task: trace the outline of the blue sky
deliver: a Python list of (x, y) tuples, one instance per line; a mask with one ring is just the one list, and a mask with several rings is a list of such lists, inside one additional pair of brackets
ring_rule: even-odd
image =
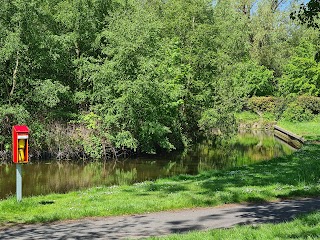
[[(281, 6), (285, 8), (289, 6), (291, 2), (292, 2), (294, 1), (286, 0), (284, 4), (281, 4), (284, 6)], [(308, 0), (300, 0), (296, 2), (300, 3), (299, 4), (303, 3), (307, 3), (310, 1)]]
[[(303, 3), (307, 3), (311, 0), (285, 0), (283, 4), (281, 4), (281, 9), (285, 9), (290, 6), (291, 3), (296, 1), (299, 4)], [(257, 3), (262, 1), (260, 0), (256, 0), (255, 6), (253, 7), (255, 7), (259, 4)], [(212, 2), (215, 6), (215, 4), (217, 0), (213, 0)]]
[[(293, 2), (297, 2), (297, 4), (307, 3), (311, 0), (285, 0), (284, 3), (281, 4), (280, 7), (281, 10), (287, 9), (291, 4)], [(259, 2), (263, 1), (261, 0), (256, 0), (256, 2), (253, 7), (253, 12), (254, 10), (254, 8), (255, 10)]]

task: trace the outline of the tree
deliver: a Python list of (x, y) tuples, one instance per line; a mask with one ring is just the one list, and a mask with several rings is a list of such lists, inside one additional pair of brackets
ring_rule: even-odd
[(278, 10), (279, 4), (284, 1), (272, 1), (268, 0), (258, 3), (256, 11), (252, 18), (251, 27), (251, 40), (252, 48), (250, 52), (252, 59), (258, 62), (258, 64), (262, 65), (273, 71), (274, 77), (279, 77), (282, 75), (283, 67), (286, 62), (286, 60), (290, 54), (290, 48), (289, 41), (290, 37), (289, 33), (290, 29), (290, 24), (288, 21), (288, 10)]
[(297, 11), (292, 12), (290, 16), (291, 16), (292, 19), (298, 19), (302, 24), (306, 24), (309, 27), (311, 27), (319, 29), (319, 24), (317, 20), (319, 19), (320, 8), (320, 4), (318, 0), (310, 0), (309, 2), (305, 4), (301, 4), (300, 9)]
[(284, 75), (279, 79), (279, 92), (283, 95), (299, 95), (320, 96), (319, 88), (320, 90), (320, 68), (319, 64), (314, 59), (314, 53), (316, 50), (315, 43), (312, 42), (318, 42), (318, 38), (313, 36), (313, 41), (306, 35), (300, 42), (298, 46), (294, 48), (294, 53), (289, 60), (285, 67)]
[[(318, 0), (310, 0), (309, 2), (305, 4), (301, 4), (300, 9), (297, 11), (292, 12), (290, 15), (291, 19), (295, 20), (297, 19), (300, 23), (305, 25), (309, 28), (319, 29), (320, 27), (319, 23), (320, 3)], [(320, 53), (318, 50), (314, 56), (315, 60), (315, 61), (319, 62), (320, 60)]]

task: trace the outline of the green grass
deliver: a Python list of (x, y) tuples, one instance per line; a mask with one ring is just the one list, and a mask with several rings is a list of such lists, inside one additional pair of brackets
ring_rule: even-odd
[(250, 111), (244, 111), (236, 113), (235, 112), (235, 116), (237, 120), (241, 122), (243, 121), (248, 122), (252, 122), (259, 121), (261, 119), (260, 116), (255, 113), (254, 113)]
[(235, 113), (235, 117), (238, 121), (239, 122), (249, 122), (247, 123), (254, 122), (258, 122), (262, 120), (265, 121), (275, 121), (276, 119), (276, 118), (273, 113), (265, 112), (260, 116), (256, 113), (254, 113), (250, 111), (241, 111), (243, 112), (239, 112)]
[[(313, 141), (316, 140), (320, 140), (320, 115), (317, 115), (313, 120), (306, 122), (291, 122), (283, 120), (278, 120), (277, 125), (287, 130), (297, 134), (298, 135), (302, 136), (307, 140)], [(264, 116), (261, 117), (255, 113), (248, 111), (244, 111), (242, 112), (236, 113), (235, 116), (238, 122), (243, 123), (250, 123), (262, 121), (266, 122), (271, 121), (271, 122), (275, 121), (275, 116), (272, 114), (267, 112), (262, 115)]]
[(185, 234), (177, 234), (169, 236), (161, 237), (153, 237), (148, 239), (152, 240), (178, 240), (193, 239), (210, 240), (215, 239), (224, 240), (222, 239), (230, 240), (235, 239), (240, 240), (257, 239), (261, 240), (280, 239), (320, 239), (320, 213), (314, 213), (304, 216), (300, 217), (293, 221), (285, 223), (277, 224), (267, 224), (255, 226), (238, 226), (234, 228), (230, 229), (221, 229), (206, 231), (196, 231), (191, 233)]
[(206, 172), (197, 176), (183, 175), (167, 179), (160, 179), (154, 182), (145, 182), (129, 186), (97, 187), (82, 191), (71, 192), (66, 194), (55, 194), (25, 198), (18, 205), (14, 197), (0, 201), (0, 224), (5, 225), (9, 223), (25, 223), (48, 222), (57, 220), (74, 219), (96, 216), (108, 216), (152, 212), (175, 209), (220, 205), (225, 203), (258, 202), (274, 200), (280, 198), (287, 198), (305, 196), (316, 196), (320, 194), (320, 145), (310, 144), (292, 155), (257, 164), (232, 169), (225, 171), (218, 171)]
[(298, 135), (305, 137), (306, 140), (319, 140), (320, 138), (320, 116), (312, 121), (308, 122), (301, 122), (295, 123), (284, 121), (282, 121), (278, 122), (278, 126), (279, 126), (290, 131), (295, 133)]

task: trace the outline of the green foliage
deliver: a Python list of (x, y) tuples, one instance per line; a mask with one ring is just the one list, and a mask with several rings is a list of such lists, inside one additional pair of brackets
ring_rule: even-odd
[(247, 91), (250, 96), (266, 96), (271, 95), (274, 91), (274, 82), (273, 71), (270, 70), (264, 66), (261, 66), (257, 64), (258, 63), (251, 61), (249, 61), (238, 65), (234, 72), (235, 76), (233, 77), (240, 79), (244, 79), (245, 83), (248, 87)]
[(237, 128), (234, 116), (233, 114), (227, 114), (219, 111), (215, 109), (209, 109), (203, 113), (202, 117), (199, 121), (199, 125), (200, 129), (204, 131), (205, 134), (209, 136), (212, 135), (217, 135), (226, 136), (229, 134), (234, 132)]
[[(296, 30), (292, 28), (291, 22), (288, 21), (288, 17), (289, 13), (287, 9), (281, 11), (279, 8), (281, 1), (274, 1), (268, 0), (266, 1), (257, 1), (255, 6), (257, 9), (251, 20), (250, 28), (251, 32), (250, 36), (252, 47), (250, 50), (250, 57), (260, 65), (265, 66), (269, 71), (271, 70), (275, 77), (280, 77), (283, 72), (283, 68), (287, 61), (287, 58), (290, 53), (290, 47), (288, 39), (290, 39), (288, 32), (295, 32)], [(273, 8), (275, 4), (277, 7)]]
[(298, 122), (304, 121), (308, 121), (314, 118), (314, 116), (310, 110), (309, 109), (305, 109), (301, 106), (294, 102), (294, 103), (289, 104), (285, 111), (283, 113), (282, 118), (287, 121)]
[[(11, 111), (17, 117), (19, 109), (25, 110), (33, 119), (27, 119), (23, 110), (21, 118), (29, 125), (33, 125), (35, 151), (61, 151), (62, 138), (73, 151), (82, 151), (94, 158), (113, 155), (118, 149), (152, 153), (182, 148), (203, 133), (210, 133), (215, 128), (224, 133), (233, 128), (234, 120), (233, 114), (244, 106), (247, 96), (288, 96), (297, 95), (319, 96), (319, 66), (313, 59), (318, 43), (318, 32), (311, 30), (305, 30), (289, 20), (289, 11), (286, 5), (281, 8), (273, 1), (245, 1), (229, 0), (213, 2), (209, 0), (170, 0), (166, 1), (120, 0), (57, 0), (53, 1), (33, 0), (28, 1), (12, 0), (0, 0), (0, 104)], [(248, 108), (258, 112), (272, 112), (272, 104), (255, 103)], [(304, 101), (303, 109), (308, 109), (314, 114), (319, 112), (318, 102), (312, 99)], [(68, 128), (79, 119), (81, 132), (79, 141), (75, 140), (75, 133)], [(285, 110), (287, 102), (276, 102), (276, 114), (279, 118)], [(64, 127), (65, 131), (55, 140), (52, 126)], [(4, 148), (10, 144), (6, 129), (0, 133)]]
[(319, 2), (316, 0), (311, 0), (307, 3), (301, 4), (299, 10), (294, 12), (290, 14), (290, 17), (293, 19), (298, 19), (301, 23), (306, 25), (309, 27), (311, 27), (319, 29), (319, 24), (317, 20), (320, 7)]
[(40, 107), (42, 105), (44, 109), (48, 108), (52, 108), (56, 106), (60, 103), (60, 97), (61, 95), (66, 93), (69, 89), (69, 87), (65, 86), (58, 82), (52, 82), (51, 80), (47, 79), (42, 82), (37, 83), (37, 84), (34, 89), (34, 93), (33, 101), (40, 103)]
[(315, 119), (311, 119), (313, 120), (311, 121), (315, 123), (320, 122), (320, 114), (318, 114), (313, 118)]
[(320, 66), (314, 59), (314, 53), (316, 49), (314, 44), (309, 41), (302, 41), (299, 46), (294, 49), (294, 54), (289, 60), (285, 67), (285, 74), (279, 80), (279, 92), (283, 95), (293, 94), (317, 96), (319, 95), (320, 83)]
[(271, 113), (275, 111), (277, 101), (276, 98), (272, 97), (252, 97), (248, 99), (248, 101), (247, 106), (249, 110), (251, 110), (259, 114), (259, 115), (263, 113), (264, 112), (271, 112)]
[(20, 125), (25, 124), (31, 120), (30, 115), (28, 111), (21, 105), (12, 106), (10, 105), (3, 105), (1, 106), (0, 107), (0, 150), (8, 150), (8, 145), (9, 145), (11, 149), (11, 143), (12, 127), (15, 125)]
[(111, 137), (108, 132), (102, 126), (102, 118), (96, 114), (91, 112), (87, 114), (82, 114), (80, 117), (78, 129), (79, 144), (83, 147), (84, 153), (92, 159), (99, 160), (106, 156), (106, 148), (110, 147), (112, 146), (111, 141)]
[(314, 114), (319, 114), (320, 112), (320, 97), (307, 96), (303, 95), (304, 96), (299, 96), (296, 101), (297, 101), (298, 104), (305, 109), (311, 110), (310, 111)]
[(283, 120), (296, 122), (301, 121), (308, 121), (314, 118), (319, 112), (319, 104), (320, 98), (318, 97), (308, 96), (302, 95), (304, 96), (293, 97), (295, 96), (288, 96), (287, 98), (275, 97), (253, 97), (249, 98), (246, 105), (244, 109), (247, 109), (258, 114), (261, 118), (263, 116), (264, 119), (274, 120), (274, 118)]

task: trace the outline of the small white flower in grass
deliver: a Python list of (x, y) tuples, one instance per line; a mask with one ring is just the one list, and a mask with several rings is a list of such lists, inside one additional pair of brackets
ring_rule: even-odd
[(230, 170), (229, 175), (231, 175), (241, 174), (241, 171), (239, 170), (235, 170), (237, 171), (231, 171)]
[(115, 192), (104, 192), (105, 195), (110, 195), (114, 193)]
[(243, 192), (250, 193), (254, 191), (254, 189), (248, 188), (247, 188), (243, 190), (245, 191)]

